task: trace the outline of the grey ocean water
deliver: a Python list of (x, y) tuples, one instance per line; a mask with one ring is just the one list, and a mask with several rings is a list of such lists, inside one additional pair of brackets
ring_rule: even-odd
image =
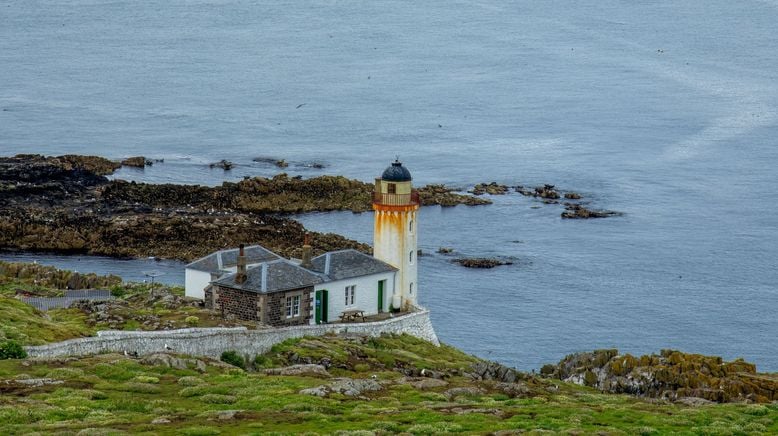
[[(518, 264), (486, 271), (464, 269), (435, 254), (422, 257), (420, 293), (442, 340), (479, 355), (529, 370), (573, 351), (609, 346), (637, 354), (669, 348), (754, 360), (761, 370), (778, 371), (778, 190), (778, 55), (778, 1), (594, 1), (574, 2), (476, 1), (372, 2), (320, 1), (0, 1), (0, 156), (24, 152), (97, 154), (117, 158), (140, 154), (166, 161), (144, 171), (121, 170), (117, 177), (155, 182), (216, 184), (248, 175), (273, 175), (276, 168), (250, 161), (256, 156), (288, 159), (292, 175), (340, 174), (371, 181), (397, 153), (410, 167), (418, 184), (437, 182), (465, 187), (484, 181), (531, 185), (547, 182), (584, 193), (596, 206), (625, 212), (622, 218), (562, 222), (558, 206), (531, 207), (533, 202), (517, 195), (494, 198), (494, 206), (423, 209), (419, 241), (426, 254), (448, 245), (465, 254), (514, 256)], [(309, 227), (371, 241), (372, 214), (309, 214), (300, 219)], [(37, 256), (37, 260), (103, 271), (123, 270), (132, 278), (149, 263)], [(207, 162), (229, 159), (239, 165), (229, 173), (207, 169)], [(295, 166), (312, 160), (328, 164), (324, 171)]]

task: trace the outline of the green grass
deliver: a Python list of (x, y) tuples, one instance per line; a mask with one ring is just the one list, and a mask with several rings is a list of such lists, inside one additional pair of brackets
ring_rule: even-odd
[[(280, 344), (262, 360), (268, 366), (284, 363), (290, 353), (306, 350), (317, 357), (341, 356), (345, 363), (367, 364), (370, 370), (339, 368), (339, 375), (357, 378), (375, 375), (386, 384), (384, 389), (356, 398), (334, 395), (322, 398), (299, 394), (299, 390), (329, 383), (325, 378), (272, 376), (220, 366), (214, 362), (205, 373), (144, 365), (115, 353), (68, 361), (36, 362), (26, 366), (19, 360), (0, 361), (0, 378), (10, 380), (16, 377), (49, 377), (64, 380), (64, 384), (6, 391), (0, 397), (0, 420), (4, 434), (78, 432), (86, 428), (111, 429), (144, 434), (332, 434), (342, 431), (366, 430), (382, 434), (405, 432), (412, 434), (479, 434), (515, 428), (533, 434), (623, 434), (627, 435), (700, 434), (768, 434), (778, 432), (778, 405), (725, 404), (694, 407), (638, 399), (623, 395), (606, 395), (588, 388), (540, 379), (526, 381), (531, 390), (528, 398), (509, 398), (488, 382), (475, 382), (457, 374), (448, 379), (449, 386), (424, 390), (400, 383), (401, 373), (386, 368), (369, 353), (384, 352), (401, 362), (440, 370), (467, 365), (476, 359), (448, 346), (439, 348), (404, 335), (364, 341), (334, 337), (301, 339)], [(443, 393), (449, 388), (479, 386), (485, 393), (448, 399)], [(220, 420), (217, 413), (226, 410), (239, 410), (233, 420)], [(151, 424), (155, 418), (165, 418), (171, 423)], [(362, 353), (361, 363), (355, 363), (352, 353)]]
[(17, 340), (24, 345), (37, 345), (49, 342), (59, 341), (76, 337), (93, 335), (96, 329), (87, 325), (85, 321), (85, 315), (76, 309), (62, 309), (52, 310), (45, 313), (37, 311), (31, 306), (16, 299), (0, 296), (0, 337)]

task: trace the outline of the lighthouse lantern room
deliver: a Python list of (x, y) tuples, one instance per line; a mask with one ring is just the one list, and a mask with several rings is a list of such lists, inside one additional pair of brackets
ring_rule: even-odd
[(380, 178), (376, 178), (373, 205), (375, 213), (374, 224), (374, 257), (398, 268), (392, 300), (392, 306), (396, 309), (408, 310), (417, 305), (418, 286), (417, 277), (417, 214), (420, 204), (417, 192), (413, 190), (411, 173), (397, 160), (385, 170)]

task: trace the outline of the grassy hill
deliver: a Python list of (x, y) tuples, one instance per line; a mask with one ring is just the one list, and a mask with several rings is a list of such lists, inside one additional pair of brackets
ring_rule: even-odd
[[(489, 433), (568, 434), (773, 434), (778, 432), (778, 405), (718, 404), (694, 406), (601, 393), (590, 388), (524, 375), (514, 383), (472, 379), (471, 367), (480, 360), (448, 346), (437, 347), (403, 334), (375, 339), (330, 337), (289, 340), (249, 364), (247, 371), (220, 362), (162, 355), (140, 358), (111, 354), (84, 358), (47, 361), (17, 360), (0, 361), (0, 421), (5, 434), (55, 433), (62, 434), (113, 434), (128, 433), (200, 435), (219, 434), (394, 434)], [(305, 361), (328, 362), (328, 368), (301, 365), (284, 371), (271, 369)], [(355, 384), (356, 393), (341, 388)], [(307, 389), (325, 396), (300, 392)]]

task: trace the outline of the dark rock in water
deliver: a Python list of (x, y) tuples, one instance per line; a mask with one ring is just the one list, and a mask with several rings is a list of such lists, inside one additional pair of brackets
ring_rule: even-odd
[(561, 217), (567, 219), (578, 219), (601, 218), (622, 215), (618, 212), (604, 210), (596, 211), (591, 210), (581, 205), (567, 203), (565, 207), (566, 211), (562, 212)]
[(700, 398), (715, 402), (739, 402), (746, 401), (764, 403), (778, 400), (778, 376), (767, 374), (758, 374), (754, 365), (740, 359), (726, 363), (720, 357), (681, 353), (673, 350), (662, 350), (660, 354), (635, 357), (629, 354), (620, 355), (616, 349), (609, 349), (568, 355), (556, 365), (545, 365), (541, 370), (541, 374), (570, 382), (593, 387), (611, 393), (625, 393), (647, 397), (677, 400), (689, 397)]
[(267, 157), (258, 157), (253, 159), (254, 162), (264, 163), (271, 164), (277, 167), (281, 168), (285, 168), (289, 166), (289, 164), (283, 159), (279, 159)]
[(533, 188), (535, 189), (530, 189), (520, 186), (515, 187), (516, 192), (520, 193), (522, 195), (527, 196), (538, 197), (552, 200), (559, 199), (560, 197), (559, 193), (554, 189), (554, 185), (546, 184), (543, 186)]
[(508, 193), (509, 187), (504, 185), (497, 184), (496, 182), (492, 182), (488, 184), (482, 183), (475, 185), (473, 189), (469, 191), (467, 191), (475, 195), (481, 195), (485, 194), (494, 195), (503, 195)]
[(221, 161), (209, 164), (210, 169), (211, 168), (220, 168), (226, 171), (228, 171), (232, 169), (234, 165), (232, 162), (225, 160), (221, 160)]
[(121, 165), (131, 167), (143, 168), (146, 166), (154, 165), (152, 161), (142, 156), (135, 156), (137, 157), (132, 157), (122, 160)]
[(574, 192), (568, 192), (564, 194), (564, 198), (566, 199), (577, 200), (582, 198), (583, 197), (579, 194)]
[(437, 253), (442, 254), (452, 254), (454, 250), (453, 248), (447, 247), (440, 247), (437, 251)]
[(493, 258), (463, 258), (459, 259), (455, 259), (454, 262), (458, 263), (463, 266), (469, 268), (493, 268), (498, 266), (507, 265), (512, 265), (514, 262)]

